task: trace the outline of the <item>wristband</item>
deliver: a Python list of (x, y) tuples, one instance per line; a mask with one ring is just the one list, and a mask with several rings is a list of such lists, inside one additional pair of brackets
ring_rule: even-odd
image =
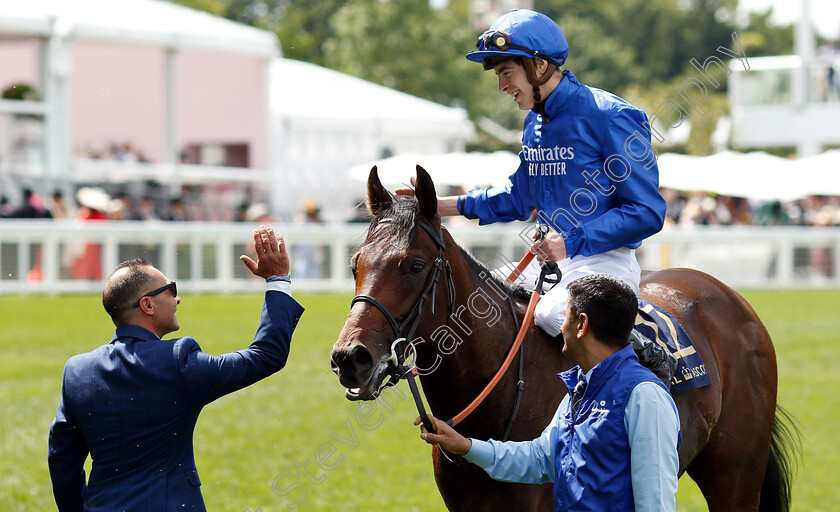
[(282, 281), (287, 282), (291, 282), (290, 276), (279, 276), (273, 275), (266, 278), (266, 282), (268, 283)]
[(463, 210), (463, 202), (466, 198), (462, 195), (458, 195), (457, 200), (456, 207), (460, 215), (464, 215)]

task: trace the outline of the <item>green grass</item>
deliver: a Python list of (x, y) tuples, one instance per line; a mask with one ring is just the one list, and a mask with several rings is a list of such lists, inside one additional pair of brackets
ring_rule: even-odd
[[(367, 411), (343, 399), (343, 391), (329, 369), (328, 353), (342, 326), (349, 303), (348, 295), (297, 295), (307, 310), (295, 335), (289, 365), (275, 376), (213, 403), (202, 412), (195, 434), (196, 457), (207, 507), (215, 511), (281, 511), (301, 499), (304, 486), (307, 494), (297, 510), (366, 512), (390, 509), (445, 511), (434, 483), (428, 448), (411, 423), (416, 414), (410, 399), (388, 394), (388, 403), (366, 404)], [(50, 297), (0, 296), (0, 503), (4, 511), (54, 510), (46, 462), (47, 434), (59, 396), (61, 371), (66, 358), (110, 341), (113, 330), (96, 295)], [(794, 510), (801, 512), (836, 510), (836, 476), (840, 471), (838, 420), (840, 413), (840, 372), (834, 359), (840, 339), (840, 290), (822, 291), (753, 291), (745, 293), (774, 337), (779, 363), (779, 401), (799, 420), (803, 433), (803, 457), (794, 487)], [(227, 296), (186, 296), (178, 312), (183, 334), (194, 336), (208, 353), (222, 353), (242, 348), (250, 342), (259, 317), (260, 295)], [(685, 477), (679, 482), (678, 511), (707, 510), (697, 488)], [(319, 469), (315, 459), (334, 468), (327, 472)]]

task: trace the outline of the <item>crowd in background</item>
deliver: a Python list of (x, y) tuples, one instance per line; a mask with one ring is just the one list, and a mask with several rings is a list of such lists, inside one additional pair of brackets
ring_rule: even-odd
[(0, 196), (0, 218), (41, 218), (86, 220), (95, 211), (102, 220), (159, 221), (218, 221), (261, 222), (269, 219), (269, 208), (264, 202), (243, 202), (235, 208), (230, 208), (217, 204), (208, 205), (196, 191), (186, 190), (179, 197), (167, 197), (160, 194), (138, 196), (125, 192), (117, 192), (112, 196), (100, 187), (81, 187), (76, 191), (75, 196), (68, 200), (60, 189), (47, 196), (35, 192), (30, 188), (22, 189), (19, 202), (14, 202), (4, 195)]
[(840, 226), (840, 196), (809, 196), (797, 200), (784, 202), (777, 200), (766, 201), (712, 194), (702, 191), (686, 193), (670, 189), (662, 189), (661, 192), (667, 203), (666, 222), (678, 225), (756, 225), (765, 226), (784, 225), (807, 226)]
[[(156, 221), (225, 221), (248, 222), (283, 221), (304, 222), (321, 222), (318, 206), (311, 198), (302, 200), (301, 214), (292, 219), (274, 219), (266, 202), (242, 202), (235, 207), (226, 209), (215, 204), (211, 209), (201, 202), (200, 191), (187, 190), (178, 198), (157, 198), (150, 196), (137, 197), (125, 192), (117, 193), (112, 197), (103, 190), (95, 187), (84, 187), (77, 190), (75, 197), (68, 200), (60, 190), (45, 197), (29, 188), (22, 189), (19, 202), (14, 203), (5, 196), (0, 196), (0, 218), (43, 218), (64, 219), (71, 218), (83, 220), (92, 216), (91, 211), (97, 212), (96, 218), (111, 220)], [(666, 223), (674, 225), (751, 225), (840, 226), (840, 196), (810, 196), (792, 201), (765, 201), (707, 193), (703, 191), (685, 192), (664, 188), (660, 190), (667, 203)], [(367, 222), (369, 217), (361, 200), (358, 206), (347, 213), (346, 220), (350, 222)]]
[(143, 150), (135, 147), (129, 142), (124, 142), (120, 143), (111, 141), (106, 147), (88, 146), (84, 147), (77, 150), (78, 157), (100, 160), (112, 160), (124, 162), (133, 162), (144, 163), (151, 161), (145, 154)]
[[(112, 196), (101, 187), (80, 187), (69, 200), (60, 190), (44, 196), (28, 188), (20, 190), (18, 201), (13, 202), (0, 194), (0, 217), (7, 219), (69, 219), (79, 222), (122, 220), (154, 222), (217, 221), (221, 220), (255, 223), (291, 222), (300, 225), (323, 224), (318, 204), (310, 198), (303, 198), (298, 215), (285, 219), (273, 218), (267, 203), (245, 201), (221, 215), (219, 204), (209, 206), (202, 203), (201, 190), (185, 188), (181, 196), (167, 199), (146, 195), (138, 197), (126, 192), (117, 192)], [(762, 201), (714, 194), (701, 191), (685, 192), (664, 188), (660, 190), (667, 203), (666, 226), (702, 225), (713, 226), (747, 225), (762, 226), (840, 226), (840, 196), (811, 196), (793, 201)], [(100, 244), (93, 242), (79, 242), (67, 248), (61, 274), (74, 279), (98, 279), (102, 277)], [(314, 279), (328, 277), (330, 270), (329, 249), (323, 244), (302, 243), (292, 245), (296, 262), (293, 276)], [(799, 273), (806, 271), (826, 276), (834, 276), (833, 257), (830, 248), (797, 248), (794, 255), (796, 268)], [(367, 223), (370, 218), (364, 200), (359, 198), (345, 217), (346, 222)], [(27, 278), (33, 282), (41, 279), (40, 254), (36, 253), (34, 265)], [(461, 217), (446, 218), (451, 225), (473, 222)], [(456, 194), (464, 191), (453, 187), (449, 192)], [(213, 217), (201, 214), (212, 209)]]

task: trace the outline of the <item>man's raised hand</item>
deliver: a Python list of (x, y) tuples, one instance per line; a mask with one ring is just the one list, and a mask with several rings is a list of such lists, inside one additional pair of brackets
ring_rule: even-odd
[(283, 238), (281, 234), (275, 234), (272, 228), (261, 225), (254, 231), (254, 244), (257, 256), (257, 262), (244, 254), (239, 258), (254, 275), (265, 278), (272, 276), (288, 276), (290, 271), (290, 261)]

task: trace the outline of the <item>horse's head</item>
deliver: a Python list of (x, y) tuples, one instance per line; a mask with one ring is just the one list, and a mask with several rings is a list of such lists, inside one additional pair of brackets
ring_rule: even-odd
[(356, 296), (347, 319), (331, 354), (331, 368), (347, 391), (345, 395), (349, 400), (371, 400), (377, 397), (388, 377), (396, 374), (399, 366), (392, 355), (395, 350), (405, 350), (405, 345), (393, 346), (396, 340), (405, 337), (422, 315), (427, 320), (430, 312), (424, 313), (422, 304), (435, 301), (434, 290), (441, 272), (442, 241), (440, 237), (440, 218), (437, 212), (437, 198), (433, 182), (425, 170), (418, 166), (415, 195), (393, 195), (382, 186), (375, 166), (371, 171), (368, 182), (368, 208), (374, 216), (365, 241), (351, 258), (351, 267), (355, 280)]

